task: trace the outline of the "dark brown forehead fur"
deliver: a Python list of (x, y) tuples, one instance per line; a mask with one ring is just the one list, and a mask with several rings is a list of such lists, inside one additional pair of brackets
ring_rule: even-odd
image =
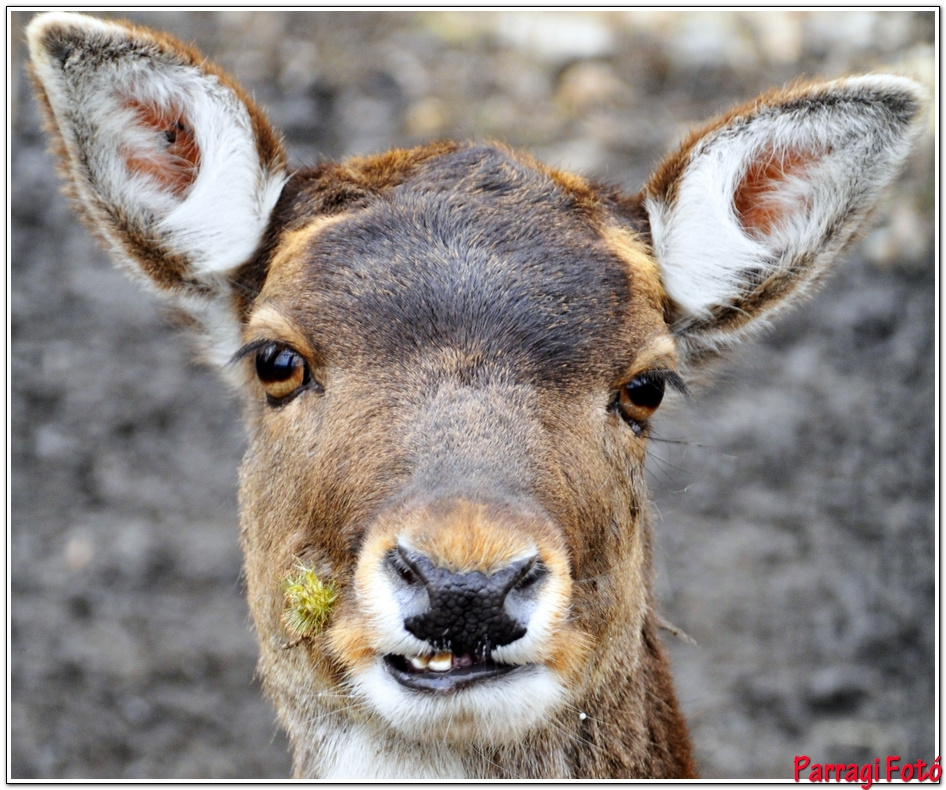
[(272, 240), (263, 296), (300, 326), (329, 364), (335, 354), (383, 366), (394, 360), (415, 359), (433, 349), (454, 348), (470, 361), (468, 376), (501, 371), (517, 379), (559, 387), (578, 380), (617, 378), (633, 361), (632, 335), (655, 334), (662, 329), (662, 309), (653, 289), (606, 240), (602, 229), (619, 222), (630, 228), (629, 219), (617, 219), (615, 206), (581, 179), (546, 169), (499, 146), (463, 145), (448, 143), (341, 164), (327, 164), (297, 173), (286, 189), (276, 212), (287, 234), (332, 215), (339, 219), (314, 233), (291, 267), (272, 263), (280, 249), (279, 239)]

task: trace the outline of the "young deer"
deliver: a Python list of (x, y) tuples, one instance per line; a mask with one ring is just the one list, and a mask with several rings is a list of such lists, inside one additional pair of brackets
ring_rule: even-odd
[(208, 357), (231, 374), (244, 396), (250, 444), (240, 473), (243, 549), (250, 607), (261, 646), (260, 673), (294, 746), (297, 777), (690, 777), (696, 772), (657, 629), (644, 466), (650, 422), (668, 387), (680, 390), (701, 366), (819, 284), (909, 153), (924, 91), (908, 79), (878, 75), (796, 86), (764, 95), (693, 132), (634, 197), (549, 168), (501, 146), (446, 143), (291, 171), (278, 136), (240, 87), (195, 51), (160, 33), (72, 14), (37, 16), (28, 29), (33, 74), (76, 209), (118, 261), (151, 284), (205, 336)]

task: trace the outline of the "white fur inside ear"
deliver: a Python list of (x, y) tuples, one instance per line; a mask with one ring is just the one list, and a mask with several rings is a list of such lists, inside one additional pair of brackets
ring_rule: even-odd
[(646, 204), (650, 219), (655, 255), (661, 267), (665, 290), (688, 314), (701, 315), (708, 312), (712, 306), (730, 303), (740, 291), (739, 273), (757, 267), (770, 257), (764, 245), (748, 235), (736, 220), (732, 204), (738, 174), (745, 166), (742, 150), (695, 151), (693, 159), (677, 189), (673, 204), (648, 197)]
[(171, 247), (189, 256), (198, 270), (227, 271), (247, 260), (258, 245), (287, 178), (284, 172), (267, 172), (262, 169), (248, 112), (232, 93), (220, 87), (202, 84), (203, 92), (195, 91), (189, 107), (200, 154), (200, 163), (196, 179), (185, 196), (157, 225), (158, 233), (166, 236)]
[(914, 112), (922, 102), (921, 88), (911, 81), (896, 77), (877, 76), (846, 79), (810, 88), (808, 92), (786, 92), (783, 98), (738, 116), (710, 132), (692, 147), (679, 177), (668, 190), (646, 196), (655, 253), (661, 266), (666, 293), (690, 316), (705, 317), (716, 307), (733, 306), (772, 274), (783, 273), (814, 279), (826, 263), (853, 235), (879, 193), (894, 176), (910, 148), (913, 136), (910, 124), (896, 114), (899, 101), (913, 101)]
[[(267, 163), (260, 152), (249, 111), (231, 88), (150, 39), (138, 37), (129, 29), (80, 15), (55, 13), (38, 17), (28, 30), (32, 60), (68, 154), (68, 163), (77, 195), (120, 254), (128, 232), (137, 233), (190, 264), (193, 274), (225, 272), (247, 260), (257, 248), (287, 176), (281, 163)], [(169, 142), (174, 131), (160, 128), (165, 117), (172, 126), (180, 117), (196, 149), (196, 163), (174, 158)], [(52, 34), (72, 45), (72, 54), (46, 50)]]

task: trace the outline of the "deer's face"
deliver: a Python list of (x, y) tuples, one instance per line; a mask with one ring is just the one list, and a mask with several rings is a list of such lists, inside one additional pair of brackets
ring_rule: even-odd
[[(324, 175), (314, 174), (287, 191), (299, 197), (282, 209), (294, 217), (273, 248), (265, 282), (244, 326), (252, 442), (243, 469), (242, 499), (250, 600), (271, 661), (286, 667), (286, 682), (353, 696), (393, 726), (419, 739), (470, 738), (504, 739), (525, 729), (567, 698), (600, 653), (610, 629), (634, 631), (644, 613), (644, 587), (627, 580), (644, 575), (645, 551), (638, 525), (644, 503), (642, 471), (648, 418), (674, 368), (674, 346), (663, 317), (662, 288), (645, 246), (581, 193), (576, 181), (562, 182), (496, 149), (470, 147), (412, 166), (399, 185), (329, 216), (311, 211), (310, 195)], [(301, 562), (340, 587), (340, 601), (325, 631), (287, 651), (280, 581)]]

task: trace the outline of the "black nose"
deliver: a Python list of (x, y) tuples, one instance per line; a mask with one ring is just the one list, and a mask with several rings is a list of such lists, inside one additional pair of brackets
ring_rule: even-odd
[(402, 611), (415, 613), (404, 617), (404, 628), (419, 639), (426, 641), (436, 650), (448, 650), (456, 655), (485, 657), (495, 648), (511, 643), (525, 635), (538, 584), (548, 572), (535, 556), (517, 560), (489, 575), (480, 572), (456, 573), (435, 565), (423, 554), (398, 546), (387, 555), (387, 562), (400, 580)]

